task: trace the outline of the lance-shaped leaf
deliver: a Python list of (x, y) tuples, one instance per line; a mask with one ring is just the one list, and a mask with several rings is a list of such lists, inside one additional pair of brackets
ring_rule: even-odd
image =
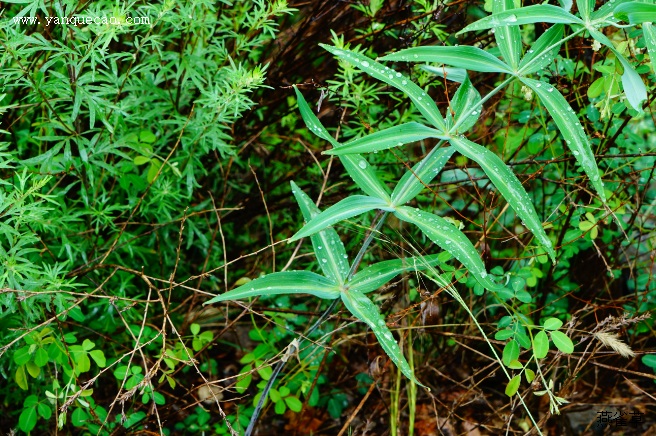
[(651, 61), (652, 66), (656, 71), (656, 30), (652, 23), (643, 23), (642, 26), (645, 41)]
[(545, 232), (535, 210), (532, 199), (528, 195), (521, 183), (514, 174), (497, 155), (483, 147), (463, 137), (453, 137), (450, 142), (461, 153), (479, 164), (493, 184), (514, 210), (529, 230), (533, 233), (555, 263), (555, 252), (550, 241)]
[(393, 206), (403, 205), (414, 198), (436, 177), (449, 160), (455, 150), (452, 146), (440, 148), (439, 144), (433, 148), (429, 154), (414, 166), (411, 170), (406, 172), (392, 192), (391, 199)]
[(342, 200), (319, 214), (312, 219), (298, 232), (290, 239), (290, 242), (309, 236), (326, 228), (336, 223), (375, 209), (380, 209), (388, 211), (392, 211), (388, 203), (378, 198), (358, 195), (353, 195)]
[[(559, 2), (562, 8), (567, 11), (571, 10), (571, 8), (573, 4), (572, 0), (559, 0)], [(593, 1), (595, 0), (591, 0)]]
[[(378, 179), (374, 170), (367, 162), (364, 158), (358, 155), (353, 155), (349, 156), (344, 156), (340, 159), (346, 170), (357, 186), (370, 196), (377, 197), (389, 201), (389, 189)], [(318, 136), (332, 144), (334, 148), (342, 145), (332, 137), (318, 119), (307, 103), (301, 92), (294, 86), (300, 113), (309, 130)]]
[(434, 214), (422, 211), (418, 209), (405, 206), (398, 206), (395, 215), (402, 220), (417, 225), (427, 237), (444, 250), (448, 252), (464, 265), (481, 285), (489, 290), (497, 290), (501, 288), (500, 286), (491, 281), (479, 254), (466, 236), (453, 225), (444, 219)]
[(593, 12), (597, 0), (576, 0), (577, 6), (579, 13), (584, 20), (589, 20)]
[[(311, 240), (319, 265), (325, 276), (338, 284), (343, 284), (349, 272), (349, 266), (344, 245), (334, 229), (328, 228), (311, 236)], [(303, 192), (292, 180), (291, 182), (292, 192), (296, 199), (306, 222), (310, 220), (321, 212), (308, 195)]]
[(447, 112), (446, 123), (448, 128), (451, 133), (464, 133), (470, 129), (476, 122), (480, 115), (481, 109), (477, 107), (481, 101), (481, 97), (479, 93), (468, 78), (466, 78), (456, 92), (451, 100), (451, 110)]
[(602, 33), (594, 29), (588, 29), (593, 38), (610, 48), (622, 65), (624, 72), (622, 76), (622, 84), (628, 101), (634, 110), (643, 113), (642, 104), (647, 98), (647, 92), (644, 83), (637, 72), (633, 68), (631, 64), (627, 60), (614, 46), (610, 40)]
[(235, 300), (258, 296), (267, 296), (285, 294), (310, 294), (323, 299), (335, 299), (339, 297), (340, 293), (340, 288), (335, 282), (315, 273), (307, 271), (288, 271), (286, 272), (277, 272), (253, 280), (235, 289), (219, 295), (204, 303), (209, 304), (222, 301)]
[(592, 21), (596, 21), (598, 22), (606, 20), (614, 21), (618, 20), (613, 16), (613, 10), (621, 4), (627, 3), (632, 0), (615, 0), (613, 1), (607, 1), (603, 2), (601, 6), (592, 14), (591, 19)]
[(537, 72), (552, 64), (554, 58), (558, 52), (562, 41), (564, 26), (561, 24), (556, 24), (550, 28), (540, 36), (526, 53), (519, 65), (519, 74), (523, 75)]
[(510, 25), (519, 25), (535, 23), (554, 23), (573, 24), (571, 23), (583, 24), (582, 20), (563, 9), (556, 6), (542, 4), (513, 9), (491, 15), (475, 22), (467, 26), (456, 34), (473, 31), (490, 29)]
[(353, 289), (349, 289), (341, 294), (344, 303), (346, 307), (355, 317), (364, 322), (370, 327), (384, 351), (407, 378), (421, 386), (426, 387), (418, 382), (414, 375), (399, 346), (392, 335), (375, 304), (365, 294)]
[(627, 21), (632, 24), (639, 24), (645, 22), (656, 22), (656, 4), (652, 4), (635, 1), (632, 1), (616, 6), (613, 12), (615, 17), (624, 21)]
[(506, 64), (494, 56), (476, 47), (466, 46), (452, 47), (454, 46), (424, 46), (420, 47), (410, 48), (383, 56), (380, 60), (390, 61), (413, 62), (424, 62), (439, 63), (473, 71), (486, 72), (499, 72), (512, 73), (512, 69)]
[(467, 70), (462, 68), (446, 67), (444, 66), (436, 67), (429, 65), (420, 65), (419, 67), (425, 71), (438, 76), (454, 82), (461, 83), (464, 81), (467, 76)]
[(434, 126), (443, 131), (445, 127), (443, 119), (434, 101), (417, 85), (401, 73), (387, 67), (361, 54), (345, 49), (341, 49), (323, 44), (319, 44), (325, 49), (345, 61), (350, 63), (373, 77), (386, 83), (400, 90), (406, 94), (426, 119)]
[(378, 289), (401, 273), (408, 271), (420, 271), (426, 269), (439, 263), (438, 255), (431, 255), (420, 257), (412, 257), (379, 262), (359, 271), (353, 277), (346, 285), (351, 289), (355, 289), (362, 293), (367, 293)]
[[(496, 28), (494, 34), (497, 45), (505, 62), (514, 69), (517, 68), (522, 51), (522, 44), (519, 26), (508, 23), (507, 25)], [(514, 0), (493, 0), (493, 13), (498, 14), (515, 8), (514, 4)]]
[(607, 201), (606, 200), (603, 183), (599, 175), (597, 165), (588, 139), (573, 110), (557, 89), (548, 83), (522, 77), (520, 80), (534, 91), (555, 122), (567, 145), (574, 155), (577, 161), (590, 179), (593, 186), (603, 202)]
[(345, 169), (357, 186), (370, 196), (382, 199), (388, 203), (390, 200), (389, 188), (378, 179), (375, 169), (370, 165), (364, 157), (358, 154), (343, 155), (339, 157)]
[(387, 149), (422, 140), (428, 138), (438, 138), (443, 136), (442, 132), (415, 122), (410, 122), (385, 129), (351, 141), (331, 150), (326, 150), (323, 154), (340, 155), (356, 153), (369, 153)]

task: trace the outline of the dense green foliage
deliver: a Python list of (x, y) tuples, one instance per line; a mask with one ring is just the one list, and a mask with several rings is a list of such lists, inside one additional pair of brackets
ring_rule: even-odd
[[(604, 347), (614, 356), (633, 359), (634, 373), (655, 371), (652, 312), (656, 307), (654, 205), (654, 93), (656, 37), (654, 2), (563, 0), (550, 5), (510, 0), (462, 2), (368, 0), (351, 5), (289, 5), (283, 0), (166, 1), (118, 5), (114, 2), (15, 2), (2, 11), (0, 33), (0, 141), (0, 362), (4, 399), (0, 428), (39, 433), (54, 429), (102, 434), (151, 428), (165, 434), (241, 434), (262, 419), (284, 428), (275, 416), (302, 428), (293, 416), (320, 416), (322, 432), (337, 422), (344, 431), (374, 388), (384, 387), (390, 412), (385, 425), (391, 434), (413, 433), (418, 404), (434, 402), (434, 394), (415, 385), (440, 390), (447, 379), (429, 369), (453, 364), (452, 355), (473, 362), (485, 355), (495, 363), (484, 378), (498, 404), (511, 402), (517, 421), (504, 425), (541, 432), (569, 401), (577, 380), (585, 377), (588, 361)], [(437, 333), (443, 329), (476, 336), (482, 340), (466, 347)], [(378, 368), (381, 355), (393, 363)], [(338, 302), (346, 309), (332, 316)]]

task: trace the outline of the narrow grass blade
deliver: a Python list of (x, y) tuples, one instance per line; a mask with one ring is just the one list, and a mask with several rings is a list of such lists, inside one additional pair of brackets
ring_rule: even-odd
[(331, 150), (324, 152), (324, 154), (335, 155), (340, 155), (356, 153), (369, 153), (387, 149), (422, 140), (428, 138), (437, 138), (443, 136), (442, 132), (415, 122), (410, 122), (385, 129), (351, 141)]
[(613, 12), (615, 17), (624, 21), (627, 21), (631, 24), (639, 24), (645, 22), (656, 22), (656, 4), (652, 4), (634, 1), (632, 1), (616, 6)]
[[(371, 196), (380, 198), (385, 200), (389, 200), (389, 189), (378, 179), (374, 170), (363, 157), (356, 155), (344, 156), (340, 159), (349, 175), (360, 188), (366, 193)], [(332, 137), (318, 119), (307, 103), (301, 92), (295, 86), (294, 88), (297, 98), (298, 107), (302, 117), (308, 129), (321, 138), (329, 142), (334, 147), (339, 147), (342, 145)]]
[(457, 47), (449, 46), (422, 46), (403, 50), (383, 56), (380, 60), (390, 61), (413, 62), (423, 62), (438, 63), (480, 72), (499, 72), (512, 73), (512, 69), (505, 63), (494, 56), (476, 47), (468, 46)]
[[(527, 52), (519, 64), (519, 74), (524, 75), (537, 72), (551, 65), (560, 48), (559, 42), (563, 37), (564, 26), (561, 24), (556, 24), (543, 33)], [(549, 50), (555, 43), (557, 45)]]
[(480, 109), (471, 110), (482, 101), (479, 93), (468, 78), (466, 78), (456, 92), (450, 102), (453, 113), (449, 110), (446, 119), (446, 123), (449, 130), (452, 134), (458, 133), (462, 134), (468, 131), (477, 121), (480, 115)]
[(519, 79), (534, 91), (551, 116), (558, 127), (568, 147), (572, 152), (576, 159), (590, 179), (593, 187), (605, 204), (606, 200), (603, 183), (599, 175), (598, 169), (588, 138), (579, 122), (575, 113), (565, 99), (556, 88), (549, 84), (544, 82), (526, 78)]
[(419, 67), (425, 71), (438, 76), (454, 82), (461, 83), (464, 81), (467, 76), (467, 70), (462, 68), (457, 68), (441, 66), (442, 67), (436, 67), (429, 65), (420, 65)]
[(551, 242), (544, 230), (534, 207), (533, 202), (516, 176), (498, 156), (485, 148), (463, 137), (451, 138), (451, 144), (461, 153), (479, 164), (493, 184), (514, 210), (529, 230), (533, 233), (555, 263), (555, 252)]
[(357, 195), (353, 195), (342, 200), (319, 214), (312, 219), (298, 232), (290, 239), (290, 242), (312, 235), (336, 223), (372, 210), (377, 209), (390, 210), (389, 204), (379, 198)]
[(622, 65), (624, 70), (622, 77), (622, 83), (626, 97), (632, 108), (641, 113), (643, 112), (642, 107), (643, 102), (647, 99), (647, 91), (643, 81), (633, 67), (620, 52), (616, 49), (611, 41), (601, 32), (593, 29), (589, 29), (591, 36), (598, 41), (610, 48)]
[(395, 340), (387, 326), (378, 309), (370, 299), (362, 293), (353, 289), (349, 289), (341, 294), (342, 300), (347, 308), (355, 317), (364, 322), (370, 327), (384, 351), (407, 378), (423, 387), (426, 387), (417, 381), (397, 342)]
[(394, 189), (391, 196), (391, 201), (393, 206), (402, 205), (410, 201), (418, 195), (439, 173), (446, 164), (456, 149), (450, 146), (440, 148), (438, 143), (431, 151), (428, 155), (413, 167), (411, 171), (407, 171)]
[(489, 290), (498, 290), (500, 286), (491, 281), (487, 273), (484, 265), (477, 251), (467, 237), (453, 225), (444, 219), (434, 214), (422, 211), (418, 209), (405, 206), (398, 206), (395, 214), (399, 219), (417, 225), (425, 235), (441, 248), (448, 252), (464, 265), (480, 284), (485, 288)]
[[(325, 276), (338, 284), (343, 284), (350, 270), (344, 245), (334, 229), (329, 228), (315, 234), (311, 238), (312, 243), (319, 265)], [(306, 222), (319, 215), (321, 211), (312, 201), (308, 195), (303, 192), (292, 180), (291, 182), (292, 192), (296, 199)]]
[(327, 278), (308, 271), (289, 271), (273, 273), (251, 281), (235, 289), (219, 295), (204, 303), (205, 304), (210, 304), (222, 301), (235, 300), (258, 296), (267, 296), (285, 294), (310, 294), (323, 299), (335, 299), (339, 297), (340, 293), (340, 288), (335, 282)]
[[(522, 51), (522, 46), (521, 35), (519, 26), (508, 23), (507, 25), (496, 28), (494, 34), (497, 45), (505, 62), (515, 70), (517, 68)], [(501, 13), (515, 8), (514, 4), (514, 0), (493, 0), (493, 14)]]
[(582, 20), (563, 9), (556, 6), (543, 4), (524, 7), (493, 14), (469, 25), (457, 33), (457, 35), (466, 32), (496, 28), (509, 25), (519, 25), (535, 23), (544, 23), (583, 24)]
[(359, 271), (353, 277), (347, 284), (350, 289), (355, 289), (362, 293), (366, 293), (377, 290), (398, 275), (407, 271), (420, 271), (435, 265), (439, 263), (438, 255), (431, 255), (422, 257), (412, 257), (379, 262)]
[(319, 44), (325, 49), (333, 54), (350, 63), (373, 77), (386, 83), (400, 90), (406, 94), (426, 119), (434, 126), (443, 131), (445, 127), (443, 119), (434, 101), (417, 85), (404, 75), (389, 68), (365, 56), (346, 49), (339, 49), (335, 47), (323, 44)]

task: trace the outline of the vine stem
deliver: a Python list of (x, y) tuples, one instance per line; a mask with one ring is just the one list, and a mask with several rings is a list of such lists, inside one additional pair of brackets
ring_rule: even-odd
[[(306, 333), (291, 341), (286, 348), (285, 356), (281, 358), (276, 365), (261, 395), (245, 432), (245, 436), (251, 436), (255, 428), (260, 413), (264, 406), (265, 401), (279, 374), (289, 359), (289, 357), (299, 350), (303, 340), (311, 335), (328, 318), (335, 308), (340, 300), (335, 298), (330, 305), (322, 314), (316, 322), (308, 329)], [(386, 220), (389, 212), (379, 210), (375, 215), (372, 226), (369, 230), (365, 239), (352, 264), (348, 274), (345, 280), (346, 283), (355, 275), (369, 246), (380, 229)]]

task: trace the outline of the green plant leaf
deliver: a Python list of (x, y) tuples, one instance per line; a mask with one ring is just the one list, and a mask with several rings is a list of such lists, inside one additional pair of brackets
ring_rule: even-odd
[(550, 333), (552, 341), (553, 341), (555, 346), (562, 352), (566, 354), (570, 354), (573, 352), (574, 348), (573, 342), (571, 340), (567, 335), (559, 331), (551, 331)]
[[(340, 156), (340, 159), (350, 177), (364, 192), (373, 197), (389, 200), (389, 189), (379, 181), (374, 170), (363, 157), (355, 154)], [(330, 143), (333, 147), (337, 148), (342, 145), (332, 137), (311, 110), (301, 92), (295, 86), (294, 88), (297, 98), (297, 103), (302, 117), (308, 129), (316, 135)]]
[(353, 289), (349, 289), (341, 294), (342, 300), (347, 308), (355, 317), (364, 322), (370, 327), (378, 340), (381, 346), (393, 362), (407, 378), (421, 386), (426, 387), (418, 382), (415, 377), (398, 344), (394, 339), (386, 324), (374, 303), (362, 293)]
[(643, 81), (633, 67), (623, 55), (618, 51), (610, 40), (600, 31), (593, 29), (588, 29), (592, 37), (609, 48), (615, 55), (617, 60), (619, 60), (623, 68), (622, 83), (627, 100), (633, 109), (641, 113), (643, 112), (642, 108), (642, 104), (647, 98), (647, 91)]
[[(502, 57), (508, 65), (514, 69), (517, 69), (522, 51), (522, 45), (520, 29), (518, 25), (512, 25), (512, 22), (508, 22), (506, 25), (495, 28), (494, 37)], [(493, 0), (493, 14), (498, 14), (515, 8), (514, 0)]]
[(391, 209), (388, 203), (381, 199), (367, 196), (353, 195), (342, 200), (319, 214), (312, 219), (298, 232), (288, 241), (292, 242), (305, 237), (310, 236), (315, 233), (321, 231), (334, 224), (352, 217), (357, 216), (375, 209), (380, 209), (390, 211)]
[(219, 295), (204, 303), (205, 305), (223, 301), (240, 299), (257, 296), (267, 296), (285, 294), (310, 294), (325, 299), (334, 299), (339, 297), (339, 288), (335, 282), (318, 274), (307, 271), (289, 271), (285, 272), (276, 272), (256, 279), (235, 289)]
[(435, 265), (439, 262), (439, 255), (431, 255), (422, 257), (412, 257), (379, 262), (361, 270), (353, 276), (353, 277), (348, 283), (348, 287), (357, 290), (362, 293), (367, 293), (378, 289), (385, 284), (401, 273), (407, 271), (419, 271)]
[(43, 418), (47, 420), (50, 419), (50, 418), (52, 414), (52, 410), (48, 405), (43, 403), (39, 403), (38, 405), (37, 403), (37, 410), (39, 415)]
[(532, 370), (527, 368), (525, 371), (525, 377), (527, 382), (530, 383), (535, 379), (535, 372)]
[(533, 342), (533, 346), (534, 354), (537, 359), (541, 359), (545, 357), (548, 353), (549, 347), (549, 340), (547, 334), (543, 331), (539, 331), (535, 336)]
[(280, 401), (276, 403), (275, 402), (274, 409), (275, 413), (280, 415), (284, 414), (285, 410), (286, 410), (286, 406), (284, 401)]
[(646, 22), (656, 22), (656, 4), (652, 4), (635, 1), (624, 3), (616, 6), (613, 12), (614, 16), (620, 20), (627, 21), (631, 24), (638, 24)]
[(467, 76), (450, 101), (452, 107), (447, 112), (446, 122), (448, 130), (454, 134), (458, 133), (462, 134), (468, 131), (477, 121), (480, 115), (481, 110), (476, 108), (482, 99), (480, 95)]
[(23, 365), (31, 360), (30, 345), (19, 348), (13, 354), (13, 358), (14, 362), (18, 365)]
[(32, 378), (36, 378), (39, 376), (40, 372), (40, 367), (35, 364), (35, 363), (30, 361), (25, 364), (25, 368)]
[(588, 176), (595, 190), (603, 202), (606, 202), (604, 186), (599, 175), (599, 171), (589, 142), (586, 134), (580, 124), (575, 113), (565, 99), (556, 88), (549, 84), (544, 82), (526, 78), (520, 78), (521, 81), (528, 86), (536, 93), (556, 124), (567, 145), (574, 155), (577, 161)]
[(295, 396), (288, 396), (284, 398), (284, 401), (289, 409), (297, 413), (301, 411), (302, 409), (302, 402)]
[(596, 1), (594, 0), (576, 0), (577, 7), (580, 15), (585, 20), (589, 19), (594, 9)]
[(138, 166), (145, 164), (151, 161), (152, 160), (148, 157), (139, 155), (134, 158), (134, 164)]
[[(479, 48), (470, 46), (424, 46), (405, 49), (379, 58), (386, 61), (417, 62), (423, 62), (438, 63), (473, 71), (484, 72), (495, 72), (512, 73), (512, 69), (505, 63), (489, 53)], [(440, 67), (431, 67), (437, 71)]]
[(411, 171), (407, 171), (400, 180), (394, 189), (391, 196), (391, 201), (393, 206), (403, 205), (416, 197), (441, 171), (455, 151), (455, 148), (451, 146), (445, 147), (439, 147), (439, 144), (430, 151), (428, 155), (413, 167)]
[(49, 359), (48, 352), (43, 348), (38, 348), (35, 353), (34, 358), (34, 362), (37, 366), (42, 367), (46, 365), (48, 363)]
[[(559, 43), (562, 39), (564, 28), (563, 24), (557, 24), (552, 26), (540, 36), (526, 53), (519, 64), (519, 74), (523, 75), (537, 72), (552, 64), (555, 57), (558, 53), (561, 44)], [(556, 47), (552, 47), (555, 43)]]
[(335, 155), (340, 155), (356, 153), (369, 153), (387, 149), (422, 140), (428, 138), (436, 138), (443, 136), (440, 131), (415, 122), (410, 122), (372, 133), (363, 137), (355, 139), (338, 147), (324, 152), (324, 154)]
[(656, 370), (656, 354), (645, 354), (641, 359), (643, 364), (651, 368)]
[(463, 137), (454, 137), (450, 141), (456, 148), (458, 152), (477, 162), (494, 185), (520, 218), (528, 229), (533, 233), (555, 263), (556, 256), (551, 241), (546, 234), (534, 208), (533, 202), (515, 175), (498, 156), (485, 148)]
[(431, 97), (427, 95), (423, 90), (408, 78), (402, 74), (391, 69), (361, 54), (346, 49), (334, 47), (324, 44), (318, 44), (322, 47), (341, 59), (351, 64), (375, 78), (384, 82), (393, 87), (397, 88), (409, 97), (420, 112), (433, 126), (437, 127), (440, 131), (444, 132), (445, 126), (444, 120), (435, 103)]
[(496, 332), (494, 338), (497, 340), (502, 341), (510, 338), (514, 336), (514, 331), (513, 331), (509, 329), (503, 329), (505, 330), (500, 330)]
[(511, 25), (515, 26), (519, 25), (535, 23), (544, 23), (583, 24), (582, 20), (563, 9), (556, 6), (542, 4), (513, 9), (491, 15), (475, 22), (467, 26), (456, 34), (457, 35), (467, 32), (479, 30), (483, 30)]
[(26, 433), (28, 433), (33, 430), (36, 424), (38, 418), (37, 411), (36, 407), (29, 407), (22, 410), (20, 415), (18, 424), (20, 429)]
[(89, 352), (90, 356), (100, 368), (104, 368), (106, 365), (106, 359), (102, 350), (93, 350)]
[[(326, 277), (338, 284), (343, 284), (349, 272), (349, 265), (344, 245), (335, 230), (331, 228), (326, 229), (311, 236), (313, 247), (318, 259), (319, 266)], [(291, 182), (292, 192), (301, 210), (303, 216), (306, 222), (310, 220), (321, 213), (320, 209), (312, 202), (309, 196), (292, 181)], [(326, 259), (325, 263), (322, 259)]]
[(468, 77), (466, 69), (460, 68), (447, 67), (443, 66), (439, 67), (435, 67), (430, 65), (420, 65), (419, 68), (430, 73), (454, 82), (461, 83)]
[(519, 388), (521, 380), (521, 376), (520, 375), (516, 375), (509, 381), (507, 385), (505, 390), (505, 394), (510, 397), (514, 396), (517, 392)]
[(560, 319), (554, 318), (549, 318), (544, 321), (543, 326), (546, 330), (558, 330), (563, 324), (563, 323)]
[(467, 237), (459, 230), (455, 226), (439, 216), (413, 208), (405, 206), (398, 206), (395, 215), (401, 220), (415, 224), (422, 230), (424, 234), (441, 248), (448, 252), (465, 266), (474, 276), (477, 281), (487, 289), (492, 290), (500, 289), (500, 286), (493, 283), (490, 279), (477, 251)]
[(514, 340), (510, 340), (504, 347), (502, 355), (502, 360), (504, 365), (508, 366), (510, 362), (514, 361), (518, 359), (520, 354), (520, 350), (518, 342)]
[(642, 27), (645, 43), (648, 50), (649, 56), (653, 69), (656, 70), (656, 30), (652, 23), (642, 23)]

